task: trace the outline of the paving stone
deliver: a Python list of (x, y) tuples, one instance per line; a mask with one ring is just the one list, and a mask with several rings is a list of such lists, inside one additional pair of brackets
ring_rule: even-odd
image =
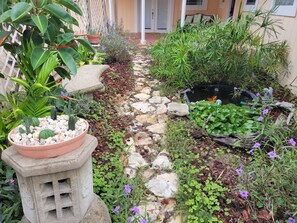
[(163, 138), (158, 134), (153, 134), (152, 137), (155, 142), (157, 142), (161, 140)]
[(151, 222), (163, 222), (163, 218), (164, 220), (165, 216), (163, 216), (161, 212), (162, 208), (161, 204), (157, 202), (148, 202), (147, 204), (138, 206), (140, 210), (140, 215), (143, 216), (148, 215), (149, 218)]
[(162, 97), (162, 103), (165, 104), (169, 103), (171, 100), (166, 97)]
[(160, 91), (153, 91), (152, 94), (152, 96), (160, 96)]
[(160, 104), (157, 106), (156, 113), (158, 115), (167, 113), (167, 108), (165, 104)]
[(147, 127), (148, 131), (153, 132), (151, 133), (164, 134), (166, 125), (164, 124), (166, 123), (158, 123)]
[(150, 169), (146, 169), (142, 174), (142, 179), (146, 182), (154, 175), (156, 171), (154, 169), (148, 168)]
[(185, 116), (189, 114), (189, 109), (187, 104), (180, 103), (174, 102), (172, 102), (168, 104), (168, 113), (173, 115), (180, 116)]
[(140, 93), (133, 96), (136, 97), (134, 98), (141, 100), (141, 101), (145, 101), (150, 98), (150, 95), (144, 93)]
[(157, 117), (159, 123), (165, 123), (168, 119), (168, 115), (166, 114), (159, 114)]
[(184, 223), (185, 222), (181, 216), (179, 215), (174, 216), (170, 217), (170, 220), (169, 218), (168, 223)]
[(162, 98), (159, 96), (154, 96), (148, 100), (150, 101), (149, 102), (153, 104), (160, 104), (162, 102)]
[(135, 136), (135, 145), (138, 146), (147, 145), (152, 144), (152, 140), (150, 136), (147, 133), (143, 132), (138, 132)]
[(134, 141), (132, 137), (129, 138), (125, 141), (127, 145), (124, 149), (124, 151), (129, 152), (127, 153), (135, 152), (136, 150), (134, 143)]
[(145, 159), (140, 155), (142, 154), (136, 153), (131, 153), (130, 155), (129, 153), (128, 162), (128, 166), (135, 169), (142, 167), (149, 165), (148, 164)]
[(136, 118), (137, 121), (143, 124), (147, 123), (151, 124), (155, 124), (157, 123), (157, 119), (155, 115), (149, 114), (143, 114), (141, 115), (137, 115)]
[(151, 93), (151, 88), (149, 87), (144, 87), (141, 91), (142, 93), (149, 94)]
[(152, 166), (155, 169), (160, 169), (164, 170), (173, 168), (172, 167), (172, 163), (169, 160), (167, 156), (163, 155), (158, 155), (156, 159), (153, 161)]
[(142, 113), (146, 113), (155, 111), (157, 109), (150, 104), (151, 103), (143, 102), (135, 102), (137, 103), (133, 103), (131, 106)]
[(164, 203), (162, 212), (164, 213), (165, 212), (173, 212), (174, 210), (175, 204), (176, 206), (176, 200), (171, 198), (170, 199), (166, 199), (166, 202), (162, 202), (161, 200), (161, 203)]
[(165, 173), (155, 177), (146, 183), (146, 187), (155, 195), (159, 197), (170, 198), (174, 198), (175, 196), (175, 194), (178, 190), (178, 179), (176, 174), (174, 173)]

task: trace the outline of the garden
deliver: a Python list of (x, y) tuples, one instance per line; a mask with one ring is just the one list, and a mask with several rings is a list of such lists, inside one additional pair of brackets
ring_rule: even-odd
[[(25, 144), (35, 145), (35, 139), (44, 144), (50, 144), (84, 131), (95, 137), (98, 144), (92, 155), (93, 189), (106, 205), (112, 221), (116, 223), (137, 223), (162, 222), (166, 223), (189, 222), (279, 222), (294, 223), (297, 216), (297, 153), (296, 148), (297, 132), (296, 99), (287, 88), (280, 86), (278, 79), (288, 71), (288, 44), (280, 41), (268, 41), (269, 37), (276, 37), (281, 26), (271, 18), (272, 11), (265, 12), (258, 10), (249, 14), (240, 14), (237, 20), (224, 22), (216, 19), (210, 24), (188, 25), (182, 28), (178, 28), (147, 49), (138, 48), (120, 26), (114, 25), (101, 35), (99, 47), (96, 51), (86, 39), (76, 36), (70, 26), (78, 23), (69, 11), (81, 15), (82, 11), (72, 0), (48, 1), (24, 1), (18, 2), (7, 0), (0, 5), (0, 45), (13, 55), (23, 77), (9, 77), (4, 73), (0, 78), (8, 78), (18, 86), (20, 90), (1, 95), (0, 134), (0, 151), (6, 151), (10, 145), (8, 138), (14, 143), (24, 138), (28, 140)], [(18, 181), (15, 171), (0, 160), (0, 222), (9, 223), (20, 222), (23, 213)], [(71, 79), (79, 67), (86, 64), (107, 64), (111, 66), (101, 76), (106, 91), (94, 91), (90, 94), (76, 93), (71, 95), (61, 83), (61, 79)], [(152, 182), (164, 175), (176, 176), (178, 186), (170, 188), (171, 192), (156, 191)], [(193, 87), (215, 85), (214, 90), (200, 101), (189, 101)], [(21, 44), (11, 43), (9, 27), (21, 34)], [(54, 122), (61, 119), (67, 125), (56, 131), (49, 128)], [(228, 85), (227, 102), (223, 99), (220, 91), (224, 85)], [(47, 129), (39, 129), (39, 125), (46, 121)], [(174, 106), (188, 108), (178, 112)], [(16, 134), (12, 137), (8, 136), (13, 129)], [(249, 98), (241, 97), (250, 91)], [(57, 132), (68, 132), (61, 136)], [(157, 187), (163, 188), (159, 181)]]

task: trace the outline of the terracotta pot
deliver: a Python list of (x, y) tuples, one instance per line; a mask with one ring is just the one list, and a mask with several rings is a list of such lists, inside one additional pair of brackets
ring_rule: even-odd
[(11, 139), (11, 135), (17, 132), (19, 127), (14, 128), (9, 134), (8, 137), (9, 142), (11, 143), (18, 152), (24, 156), (32, 158), (47, 158), (56, 157), (70, 152), (80, 147), (83, 142), (84, 142), (89, 126), (88, 122), (86, 120), (82, 120), (86, 123), (86, 128), (83, 132), (83, 133), (75, 137), (68, 140), (62, 142), (58, 142), (54, 144), (46, 145), (27, 145), (29, 146), (17, 144)]
[(99, 44), (99, 42), (100, 34), (87, 34), (88, 41), (92, 44)]

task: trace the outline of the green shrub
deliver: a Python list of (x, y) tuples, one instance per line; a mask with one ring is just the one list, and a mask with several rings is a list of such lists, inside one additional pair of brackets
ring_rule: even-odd
[(105, 62), (109, 64), (112, 63), (118, 62), (120, 63), (124, 63), (128, 62), (131, 58), (131, 54), (135, 49), (135, 44), (129, 41), (128, 36), (129, 35), (124, 32), (122, 27), (117, 25), (112, 25), (109, 30), (101, 35), (101, 42), (100, 40), (101, 47), (98, 52), (105, 53), (105, 55), (101, 56), (105, 58)]
[(175, 31), (167, 35), (163, 40), (158, 42), (149, 51), (153, 58), (154, 62), (151, 71), (156, 77), (165, 79), (167, 84), (177, 88), (183, 88), (202, 83), (225, 83), (236, 86), (243, 90), (250, 88), (257, 90), (269, 86), (276, 88), (278, 85), (278, 75), (285, 73), (287, 66), (287, 46), (285, 42), (275, 41), (265, 42), (268, 36), (272, 39), (278, 36), (276, 30), (278, 24), (270, 18), (272, 11), (264, 12), (260, 10), (255, 11), (244, 16), (240, 14), (237, 20), (223, 22), (217, 19), (210, 25), (202, 24), (198, 24), (195, 26), (187, 26), (182, 29), (179, 28)]

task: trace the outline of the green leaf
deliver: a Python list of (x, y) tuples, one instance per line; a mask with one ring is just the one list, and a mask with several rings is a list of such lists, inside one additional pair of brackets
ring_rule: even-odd
[(58, 52), (62, 60), (69, 69), (71, 74), (75, 75), (77, 72), (77, 70), (75, 62), (72, 56), (69, 52), (69, 50), (65, 49), (59, 49)]
[(41, 69), (37, 78), (37, 82), (43, 85), (45, 85), (48, 78), (52, 71), (57, 67), (58, 63), (58, 59), (56, 54), (52, 54), (46, 61), (43, 65)]
[(32, 6), (28, 3), (24, 2), (20, 2), (16, 4), (15, 4), (12, 9), (11, 13), (11, 17), (12, 21), (17, 21), (21, 19), (27, 15), (28, 13), (32, 8)]
[(34, 47), (31, 57), (31, 63), (34, 70), (38, 68), (40, 66), (48, 59), (50, 55), (50, 51), (45, 51), (40, 47), (36, 47), (35, 49)]
[(92, 53), (96, 53), (95, 49), (94, 49), (90, 43), (84, 39), (76, 39), (76, 41), (77, 41), (88, 50), (94, 52)]
[(27, 85), (27, 82), (19, 78), (17, 78), (11, 77), (10, 79), (14, 82), (19, 84), (28, 89), (30, 87), (28, 83)]
[(1, 0), (0, 3), (0, 14), (2, 14), (6, 11), (8, 7), (7, 4), (7, 0)]
[(65, 34), (61, 34), (57, 36), (58, 45), (61, 46), (63, 46), (70, 42), (74, 39), (74, 33), (63, 33)]
[(6, 22), (10, 20), (9, 19), (11, 16), (11, 11), (13, 10), (9, 10), (7, 11), (2, 14), (1, 13), (0, 19), (0, 23)]
[(64, 78), (68, 78), (70, 81), (71, 77), (71, 76), (68, 71), (61, 67), (57, 67), (56, 69), (55, 67), (55, 71), (64, 79)]
[(4, 41), (5, 43), (5, 41), (11, 32), (5, 31), (1, 31), (0, 34), (0, 44), (1, 46)]
[(67, 22), (68, 23), (73, 24), (73, 19), (67, 11), (65, 11), (62, 7), (57, 4), (53, 3), (55, 4), (49, 4), (44, 7), (44, 10), (51, 14), (52, 15), (62, 20)]
[(79, 6), (71, 0), (60, 0), (59, 3), (63, 5), (70, 10), (80, 15), (81, 17), (83, 14)]
[(47, 30), (48, 24), (48, 20), (46, 16), (44, 15), (41, 15), (37, 16), (32, 16), (32, 19), (35, 24), (38, 28), (42, 34), (43, 36), (44, 34)]

